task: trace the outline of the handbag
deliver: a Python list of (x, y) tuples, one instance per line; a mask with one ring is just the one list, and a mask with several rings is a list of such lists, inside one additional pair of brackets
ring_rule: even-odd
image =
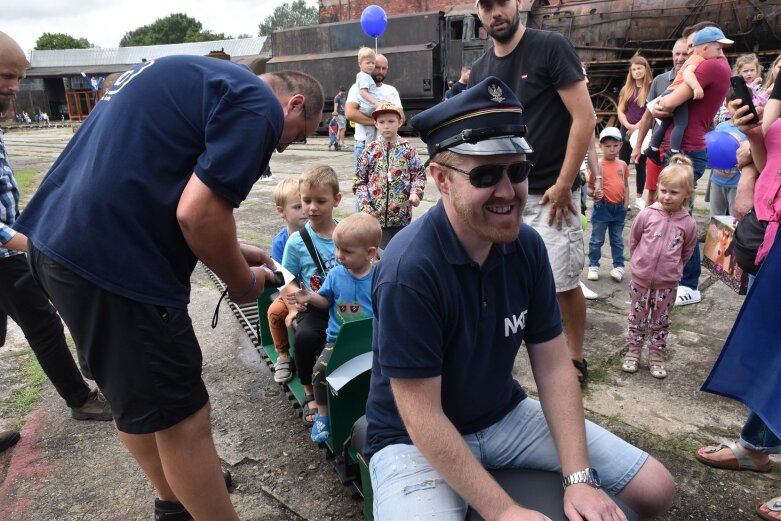
[(767, 222), (758, 220), (753, 208), (739, 221), (735, 229), (733, 243), (735, 259), (742, 270), (748, 274), (756, 275), (759, 270), (760, 266), (755, 264), (758, 250), (764, 240)]

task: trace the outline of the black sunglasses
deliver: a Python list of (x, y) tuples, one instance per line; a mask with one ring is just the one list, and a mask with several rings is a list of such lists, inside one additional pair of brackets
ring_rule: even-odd
[(442, 166), (464, 174), (468, 176), (471, 184), (478, 188), (487, 188), (496, 185), (500, 180), (506, 170), (511, 183), (521, 183), (527, 179), (533, 165), (529, 160), (522, 160), (505, 165), (501, 164), (495, 164), (483, 165), (476, 167), (470, 171), (466, 171), (450, 165), (439, 163)]

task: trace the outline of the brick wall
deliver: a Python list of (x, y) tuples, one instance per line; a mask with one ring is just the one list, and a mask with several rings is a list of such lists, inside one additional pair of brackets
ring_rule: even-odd
[(388, 16), (417, 12), (436, 11), (442, 11), (446, 12), (454, 8), (465, 9), (473, 9), (475, 3), (462, 1), (455, 6), (453, 0), (320, 0), (319, 19), (320, 23), (326, 23), (359, 19), (363, 10), (368, 6), (373, 4), (381, 6)]

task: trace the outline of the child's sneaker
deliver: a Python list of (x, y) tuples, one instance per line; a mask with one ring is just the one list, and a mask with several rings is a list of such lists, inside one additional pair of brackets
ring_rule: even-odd
[(655, 164), (658, 166), (662, 165), (660, 154), (660, 149), (654, 149), (649, 146), (643, 152), (644, 155)]
[(595, 266), (591, 266), (588, 270), (587, 279), (593, 281), (597, 281), (599, 278), (599, 267)]
[(618, 266), (620, 267), (615, 267), (611, 270), (610, 275), (613, 280), (617, 282), (621, 282), (622, 279), (624, 274), (624, 267)]
[(314, 443), (324, 443), (330, 436), (330, 422), (328, 416), (322, 416), (318, 413), (316, 413), (310, 437)]

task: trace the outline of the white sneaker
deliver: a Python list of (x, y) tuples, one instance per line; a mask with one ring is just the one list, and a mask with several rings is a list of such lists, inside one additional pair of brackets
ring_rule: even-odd
[(593, 300), (598, 298), (598, 294), (591, 290), (581, 281), (579, 281), (579, 284), (585, 299), (589, 300)]
[(645, 207), (645, 201), (641, 198), (636, 198), (634, 202), (634, 206), (639, 210), (642, 211)]
[(624, 267), (615, 267), (611, 270), (610, 275), (613, 280), (617, 282), (621, 282), (622, 279), (624, 274)]
[(678, 286), (677, 291), (677, 295), (675, 303), (675, 306), (682, 306), (699, 303), (702, 299), (700, 291), (683, 286)]
[(593, 281), (597, 281), (599, 278), (599, 267), (594, 266), (590, 266), (588, 270), (587, 279)]

